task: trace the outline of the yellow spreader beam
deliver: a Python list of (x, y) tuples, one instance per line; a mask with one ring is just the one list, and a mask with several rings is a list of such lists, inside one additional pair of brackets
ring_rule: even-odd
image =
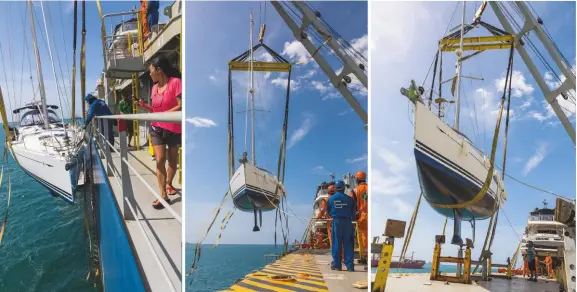
[[(256, 72), (289, 72), (291, 68), (291, 63), (265, 62), (253, 62), (253, 70)], [(250, 71), (250, 62), (244, 62), (231, 61), (229, 64), (229, 69), (235, 71)]]
[[(510, 49), (514, 42), (514, 36), (510, 35), (503, 36), (491, 36), (471, 37), (463, 38), (463, 44), (468, 44), (463, 46), (463, 51), (475, 50), (476, 51), (492, 50), (501, 49)], [(439, 41), (440, 48), (442, 52), (450, 51), (454, 51), (459, 49), (460, 39), (443, 39)]]
[[(510, 35), (506, 35), (504, 36), (487, 36), (473, 37), (469, 37), (463, 38), (463, 43), (465, 44), (476, 43), (499, 42), (511, 42), (514, 40), (514, 36)], [(452, 39), (443, 39), (439, 41), (440, 46), (441, 45), (447, 45), (458, 44), (460, 43), (460, 39), (456, 38), (457, 39), (450, 38)]]

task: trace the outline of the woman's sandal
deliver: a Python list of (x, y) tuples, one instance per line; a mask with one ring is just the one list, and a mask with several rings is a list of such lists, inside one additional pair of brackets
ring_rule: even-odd
[(169, 185), (166, 185), (166, 189), (167, 193), (169, 196), (173, 196), (177, 194), (177, 192), (175, 188)]
[[(162, 204), (157, 200), (155, 200), (152, 205), (153, 207), (154, 208), (158, 210), (165, 208), (163, 204)], [(164, 199), (166, 203), (170, 204), (171, 200), (170, 198), (165, 198), (167, 199)]]

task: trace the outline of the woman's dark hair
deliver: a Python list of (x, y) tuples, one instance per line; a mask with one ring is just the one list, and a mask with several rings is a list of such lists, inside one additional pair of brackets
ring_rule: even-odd
[(165, 56), (160, 55), (153, 58), (149, 61), (149, 64), (153, 66), (157, 69), (160, 68), (169, 78), (172, 77), (181, 78), (181, 72), (177, 69), (173, 67)]

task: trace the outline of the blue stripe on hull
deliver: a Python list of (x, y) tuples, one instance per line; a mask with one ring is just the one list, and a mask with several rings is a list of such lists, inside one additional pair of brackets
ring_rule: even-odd
[[(420, 182), (423, 189), (424, 195), (428, 201), (440, 204), (449, 204), (462, 203), (470, 200), (480, 191), (480, 187), (468, 179), (464, 175), (449, 168), (429, 156), (429, 155), (443, 157), (429, 149), (416, 149), (414, 150)], [(487, 193), (482, 200), (478, 202), (470, 208), (464, 208), (458, 209), (461, 215), (463, 220), (480, 220), (488, 218), (492, 212), (494, 202), (494, 198)], [(441, 214), (450, 218), (454, 217), (453, 209), (435, 207), (431, 206), (436, 211)]]
[(274, 210), (275, 208), (271, 202), (278, 206), (278, 200), (274, 200), (272, 195), (265, 195), (260, 191), (250, 189), (245, 186), (238, 190), (233, 195), (233, 202), (235, 206), (239, 209), (243, 211), (251, 211), (255, 209), (255, 204), (262, 207), (257, 209), (264, 211), (262, 212)]
[[(35, 175), (23, 168), (21, 169), (27, 174), (50, 191), (53, 196), (58, 196), (66, 202), (72, 205), (75, 201), (75, 196), (78, 184), (78, 181), (80, 172), (79, 168), (84, 166), (85, 161), (87, 153), (86, 154), (86, 149), (82, 146), (77, 154), (77, 162), (68, 171), (70, 179), (72, 194), (59, 188), (45, 180)], [(15, 157), (11, 150), (12, 157)]]
[(74, 195), (71, 194), (55, 186), (35, 175), (23, 168), (24, 172), (26, 173), (39, 183), (49, 190), (52, 193), (60, 197), (65, 201), (68, 203), (73, 204), (74, 202)]

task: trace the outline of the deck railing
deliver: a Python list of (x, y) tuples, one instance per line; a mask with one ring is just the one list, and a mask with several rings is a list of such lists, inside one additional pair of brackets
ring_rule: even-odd
[[(126, 114), (120, 115), (100, 116), (95, 119), (96, 123), (93, 123), (93, 133), (97, 133), (93, 137), (98, 147), (104, 154), (106, 161), (106, 172), (108, 176), (113, 176), (122, 192), (123, 208), (123, 215), (125, 220), (135, 220), (157, 264), (160, 269), (170, 291), (177, 291), (177, 289), (173, 284), (168, 275), (167, 269), (162, 263), (158, 254), (154, 248), (151, 239), (146, 232), (134, 208), (137, 204), (134, 197), (130, 172), (134, 174), (158, 201), (171, 213), (175, 220), (182, 225), (182, 219), (167, 202), (166, 203), (157, 190), (146, 181), (128, 161), (128, 152), (126, 131), (120, 132), (119, 137), (120, 151), (114, 148), (112, 144), (108, 141), (109, 133), (108, 123), (112, 123), (115, 119), (128, 120), (168, 122), (172, 122), (181, 123), (182, 119), (181, 112), (168, 112), (162, 113)], [(121, 162), (120, 173), (117, 170), (113, 163), (111, 150), (118, 154)], [(101, 133), (100, 129), (104, 129), (104, 133)]]

